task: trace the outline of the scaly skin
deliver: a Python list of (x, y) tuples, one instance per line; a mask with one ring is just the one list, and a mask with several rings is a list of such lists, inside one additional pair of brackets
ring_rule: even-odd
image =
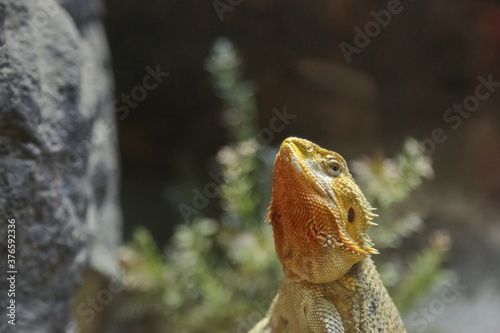
[(395, 333), (406, 332), (398, 311), (382, 283), (370, 255), (377, 253), (365, 232), (375, 215), (372, 208), (355, 182), (343, 157), (334, 152), (326, 150), (306, 140), (292, 137), (285, 140), (281, 146), (275, 161), (273, 193), (269, 214), (269, 219), (273, 228), (276, 252), (283, 266), (284, 276), (277, 295), (266, 317), (249, 332), (254, 333), (268, 332), (277, 333), (285, 332), (294, 333), (356, 332), (361, 333), (376, 332)]

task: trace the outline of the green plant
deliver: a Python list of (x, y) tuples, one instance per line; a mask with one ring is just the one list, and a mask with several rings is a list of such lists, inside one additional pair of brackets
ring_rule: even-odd
[[(270, 198), (270, 180), (272, 176), (272, 157), (277, 151), (257, 142), (256, 106), (253, 85), (243, 79), (242, 61), (229, 41), (221, 40), (216, 43), (206, 68), (212, 73), (218, 94), (225, 102), (224, 116), (231, 143), (221, 149), (216, 156), (225, 178), (220, 193), (224, 212), (215, 219), (199, 216), (190, 224), (179, 224), (164, 254), (157, 248), (149, 232), (140, 228), (135, 231), (133, 241), (123, 249), (121, 259), (126, 289), (130, 294), (121, 307), (129, 310), (121, 312), (128, 317), (144, 317), (146, 312), (153, 313), (156, 319), (165, 323), (165, 329), (177, 332), (216, 332), (245, 331), (264, 315), (281, 279), (281, 267), (275, 255), (271, 228), (264, 223), (266, 207)], [(424, 180), (432, 176), (431, 164), (417, 141), (408, 138), (402, 152), (393, 159), (379, 157), (362, 159), (354, 163), (352, 169), (364, 192), (383, 217), (379, 227), (369, 228), (377, 248), (400, 247), (404, 238), (417, 231), (423, 222), (420, 211), (411, 204), (410, 195)], [(442, 239), (432, 243), (413, 259), (406, 258), (410, 263), (407, 267), (390, 262), (381, 266), (382, 275), (401, 311), (408, 311), (422, 295), (442, 279), (445, 273), (440, 267), (448, 247)], [(133, 304), (147, 305), (140, 309)]]

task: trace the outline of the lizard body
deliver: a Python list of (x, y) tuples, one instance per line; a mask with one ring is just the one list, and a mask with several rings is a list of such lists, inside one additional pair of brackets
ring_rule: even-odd
[(406, 332), (397, 309), (384, 287), (370, 255), (377, 253), (365, 232), (375, 214), (372, 208), (350, 174), (345, 161), (339, 154), (322, 148), (306, 140), (292, 137), (285, 140), (281, 146), (275, 161), (273, 191), (269, 214), (269, 219), (273, 229), (276, 253), (283, 266), (284, 277), (267, 316), (252, 329), (249, 333), (279, 333), (283, 332), (296, 333), (354, 333), (401, 333)]

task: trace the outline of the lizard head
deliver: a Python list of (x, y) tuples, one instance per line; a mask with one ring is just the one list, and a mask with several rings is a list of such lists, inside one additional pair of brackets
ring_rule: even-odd
[(285, 140), (281, 146), (275, 161), (274, 174), (273, 193), (269, 216), (273, 229), (276, 251), (285, 271), (313, 283), (320, 283), (333, 281), (344, 275), (356, 263), (370, 255), (377, 253), (366, 233), (367, 227), (375, 224), (370, 222), (375, 215), (371, 206), (355, 182), (343, 157), (335, 152), (326, 150), (307, 140), (292, 137)]

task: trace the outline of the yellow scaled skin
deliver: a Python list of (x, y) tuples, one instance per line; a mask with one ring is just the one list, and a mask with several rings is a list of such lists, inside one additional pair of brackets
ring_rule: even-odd
[(269, 214), (269, 218), (273, 228), (276, 252), (283, 266), (284, 278), (267, 317), (257, 324), (250, 332), (291, 333), (355, 332), (360, 333), (376, 332), (395, 333), (406, 332), (399, 314), (381, 281), (369, 254), (377, 254), (365, 232), (375, 214), (349, 172), (346, 162), (339, 154), (324, 149), (306, 140), (292, 137), (285, 140), (281, 146), (275, 161), (273, 193)]

